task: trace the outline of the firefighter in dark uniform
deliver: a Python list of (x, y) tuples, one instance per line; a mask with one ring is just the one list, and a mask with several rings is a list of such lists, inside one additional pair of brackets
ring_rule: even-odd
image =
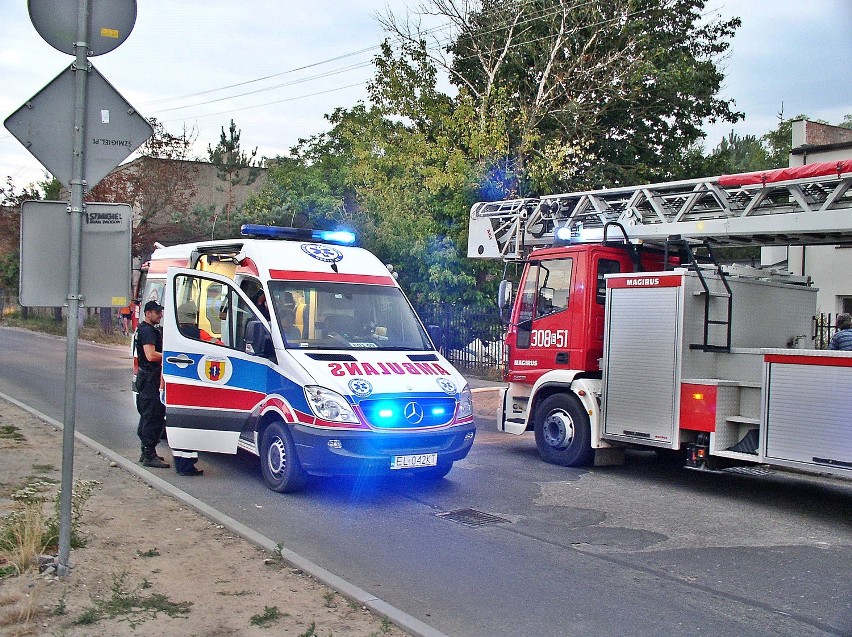
[(140, 417), (137, 433), (141, 442), (141, 452), (140, 461), (145, 467), (160, 468), (168, 468), (171, 466), (156, 454), (156, 446), (162, 435), (165, 425), (165, 407), (161, 401), (159, 392), (161, 384), (162, 370), (162, 349), (163, 341), (161, 331), (158, 327), (163, 315), (163, 307), (156, 301), (147, 301), (144, 307), (144, 319), (137, 328), (136, 346), (139, 369), (137, 376), (137, 397), (136, 402)]

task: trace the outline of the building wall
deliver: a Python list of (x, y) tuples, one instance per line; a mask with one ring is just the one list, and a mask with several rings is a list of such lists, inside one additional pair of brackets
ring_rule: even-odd
[[(798, 246), (763, 248), (761, 260), (764, 265), (776, 265), (785, 262), (788, 270), (797, 275), (809, 276), (819, 289), (817, 297), (817, 311), (827, 313), (852, 312), (852, 278), (841, 273), (852, 272), (852, 246)], [(852, 159), (852, 130), (803, 120), (793, 122), (792, 142), (793, 146), (789, 162), (791, 167), (828, 161)]]

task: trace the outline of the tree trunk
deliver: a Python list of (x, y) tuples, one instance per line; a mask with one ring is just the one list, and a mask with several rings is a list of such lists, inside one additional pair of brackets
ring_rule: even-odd
[(113, 315), (113, 311), (111, 307), (102, 307), (100, 310), (100, 325), (101, 333), (105, 335), (112, 335), (114, 331)]

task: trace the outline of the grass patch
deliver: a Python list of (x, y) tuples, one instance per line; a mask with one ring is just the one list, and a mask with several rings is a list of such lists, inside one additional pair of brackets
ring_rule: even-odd
[[(38, 478), (10, 495), (15, 509), (0, 521), (0, 563), (5, 573), (11, 566), (17, 575), (23, 573), (38, 565), (38, 556), (49, 548), (58, 546), (60, 524), (59, 505), (60, 493), (55, 490), (56, 481)], [(71, 548), (78, 548), (85, 545), (85, 540), (78, 531), (85, 504), (98, 483), (94, 481), (80, 481), (75, 482), (72, 494)], [(52, 495), (53, 507), (48, 506)]]
[(387, 634), (391, 631), (393, 625), (387, 617), (382, 617), (381, 623), (379, 631), (371, 633), (368, 637), (380, 637)]
[(278, 621), (283, 616), (277, 606), (269, 607), (265, 605), (263, 613), (253, 615), (250, 619), (250, 625), (261, 627), (265, 627), (274, 622)]
[[(4, 316), (2, 322), (5, 326), (16, 327), (59, 336), (67, 336), (67, 328), (65, 318), (58, 322), (53, 317), (41, 316), (34, 316), (24, 319), (17, 313), (12, 313)], [(122, 335), (120, 331), (115, 331), (111, 334), (102, 333), (98, 316), (88, 316), (79, 331), (79, 338), (90, 341), (107, 344), (118, 344), (129, 345), (131, 337)]]
[(104, 619), (116, 619), (127, 622), (134, 629), (143, 622), (157, 617), (160, 612), (172, 618), (186, 618), (193, 603), (189, 602), (173, 602), (164, 595), (155, 593), (146, 596), (140, 595), (141, 586), (128, 590), (125, 586), (126, 573), (123, 573), (113, 581), (110, 597), (105, 599), (93, 599), (94, 605), (84, 610), (73, 623), (80, 625), (92, 625)]
[(31, 466), (33, 470), (38, 473), (44, 473), (57, 470), (57, 468), (52, 464), (35, 464)]
[(21, 432), (19, 428), (13, 425), (0, 425), (0, 439), (6, 440), (10, 440), (14, 442), (22, 442), (26, 440), (25, 436)]
[(144, 558), (150, 558), (155, 557), (160, 555), (159, 551), (155, 547), (143, 552), (137, 551), (137, 556)]

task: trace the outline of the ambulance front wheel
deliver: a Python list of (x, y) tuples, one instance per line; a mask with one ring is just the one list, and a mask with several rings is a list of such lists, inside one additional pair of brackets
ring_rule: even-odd
[(591, 444), (591, 434), (589, 416), (575, 397), (565, 394), (554, 394), (544, 400), (536, 411), (534, 426), (535, 439), (540, 456), (547, 462), (563, 466), (582, 466), (590, 464), (595, 456)]
[(267, 486), (274, 491), (281, 493), (288, 493), (300, 490), (305, 486), (307, 475), (301, 465), (297, 456), (295, 445), (290, 434), (282, 423), (273, 422), (264, 431), (261, 438), (260, 460), (262, 473)]

